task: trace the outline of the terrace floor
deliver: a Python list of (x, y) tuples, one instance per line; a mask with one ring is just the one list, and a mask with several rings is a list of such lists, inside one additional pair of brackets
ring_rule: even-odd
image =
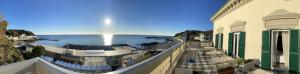
[(188, 74), (199, 73), (203, 73), (208, 74), (206, 73), (212, 74), (210, 73), (214, 74), (217, 73), (217, 70), (223, 68), (231, 66), (234, 66), (234, 61), (236, 61), (232, 58), (227, 56), (223, 53), (214, 49), (213, 47), (200, 47), (200, 42), (190, 42), (187, 44), (187, 48), (186, 50), (181, 57), (175, 69), (175, 74), (183, 74), (181, 73)]

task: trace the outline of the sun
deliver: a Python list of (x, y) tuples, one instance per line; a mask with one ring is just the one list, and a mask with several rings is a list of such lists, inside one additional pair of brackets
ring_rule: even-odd
[(106, 26), (107, 25), (111, 25), (112, 22), (110, 18), (105, 18), (104, 22)]

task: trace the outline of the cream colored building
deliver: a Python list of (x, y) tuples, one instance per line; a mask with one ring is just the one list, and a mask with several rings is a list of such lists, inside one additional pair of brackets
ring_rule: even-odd
[(268, 69), (285, 69), (291, 71), (299, 72), (299, 32), (300, 4), (300, 0), (228, 0), (226, 4), (211, 18), (212, 23), (213, 21), (214, 36), (213, 40), (216, 48), (224, 50), (228, 55), (236, 57), (240, 57), (246, 59), (259, 59), (261, 62), (261, 68)]

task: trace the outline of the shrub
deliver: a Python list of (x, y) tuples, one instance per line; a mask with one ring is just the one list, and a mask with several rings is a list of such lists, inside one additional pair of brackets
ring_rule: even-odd
[(35, 57), (41, 56), (46, 54), (46, 51), (44, 47), (40, 45), (36, 46), (34, 46), (32, 50), (32, 55)]
[(21, 53), (18, 49), (14, 48), (13, 49), (13, 45), (12, 42), (7, 39), (0, 34), (0, 65), (7, 64), (15, 62), (24, 60), (24, 59)]
[(26, 60), (30, 59), (34, 57), (31, 52), (24, 52), (23, 55), (24, 59)]

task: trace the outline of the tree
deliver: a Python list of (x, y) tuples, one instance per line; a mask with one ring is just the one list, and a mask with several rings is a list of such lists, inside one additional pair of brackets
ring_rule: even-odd
[(5, 32), (8, 25), (8, 22), (6, 21), (0, 16), (0, 65), (2, 65), (11, 63), (24, 60), (24, 59), (20, 51), (20, 50), (13, 48), (13, 42), (9, 40), (5, 37)]
[(34, 46), (32, 50), (32, 54), (34, 57), (38, 57), (46, 54), (46, 51), (44, 47), (40, 45), (36, 46)]

